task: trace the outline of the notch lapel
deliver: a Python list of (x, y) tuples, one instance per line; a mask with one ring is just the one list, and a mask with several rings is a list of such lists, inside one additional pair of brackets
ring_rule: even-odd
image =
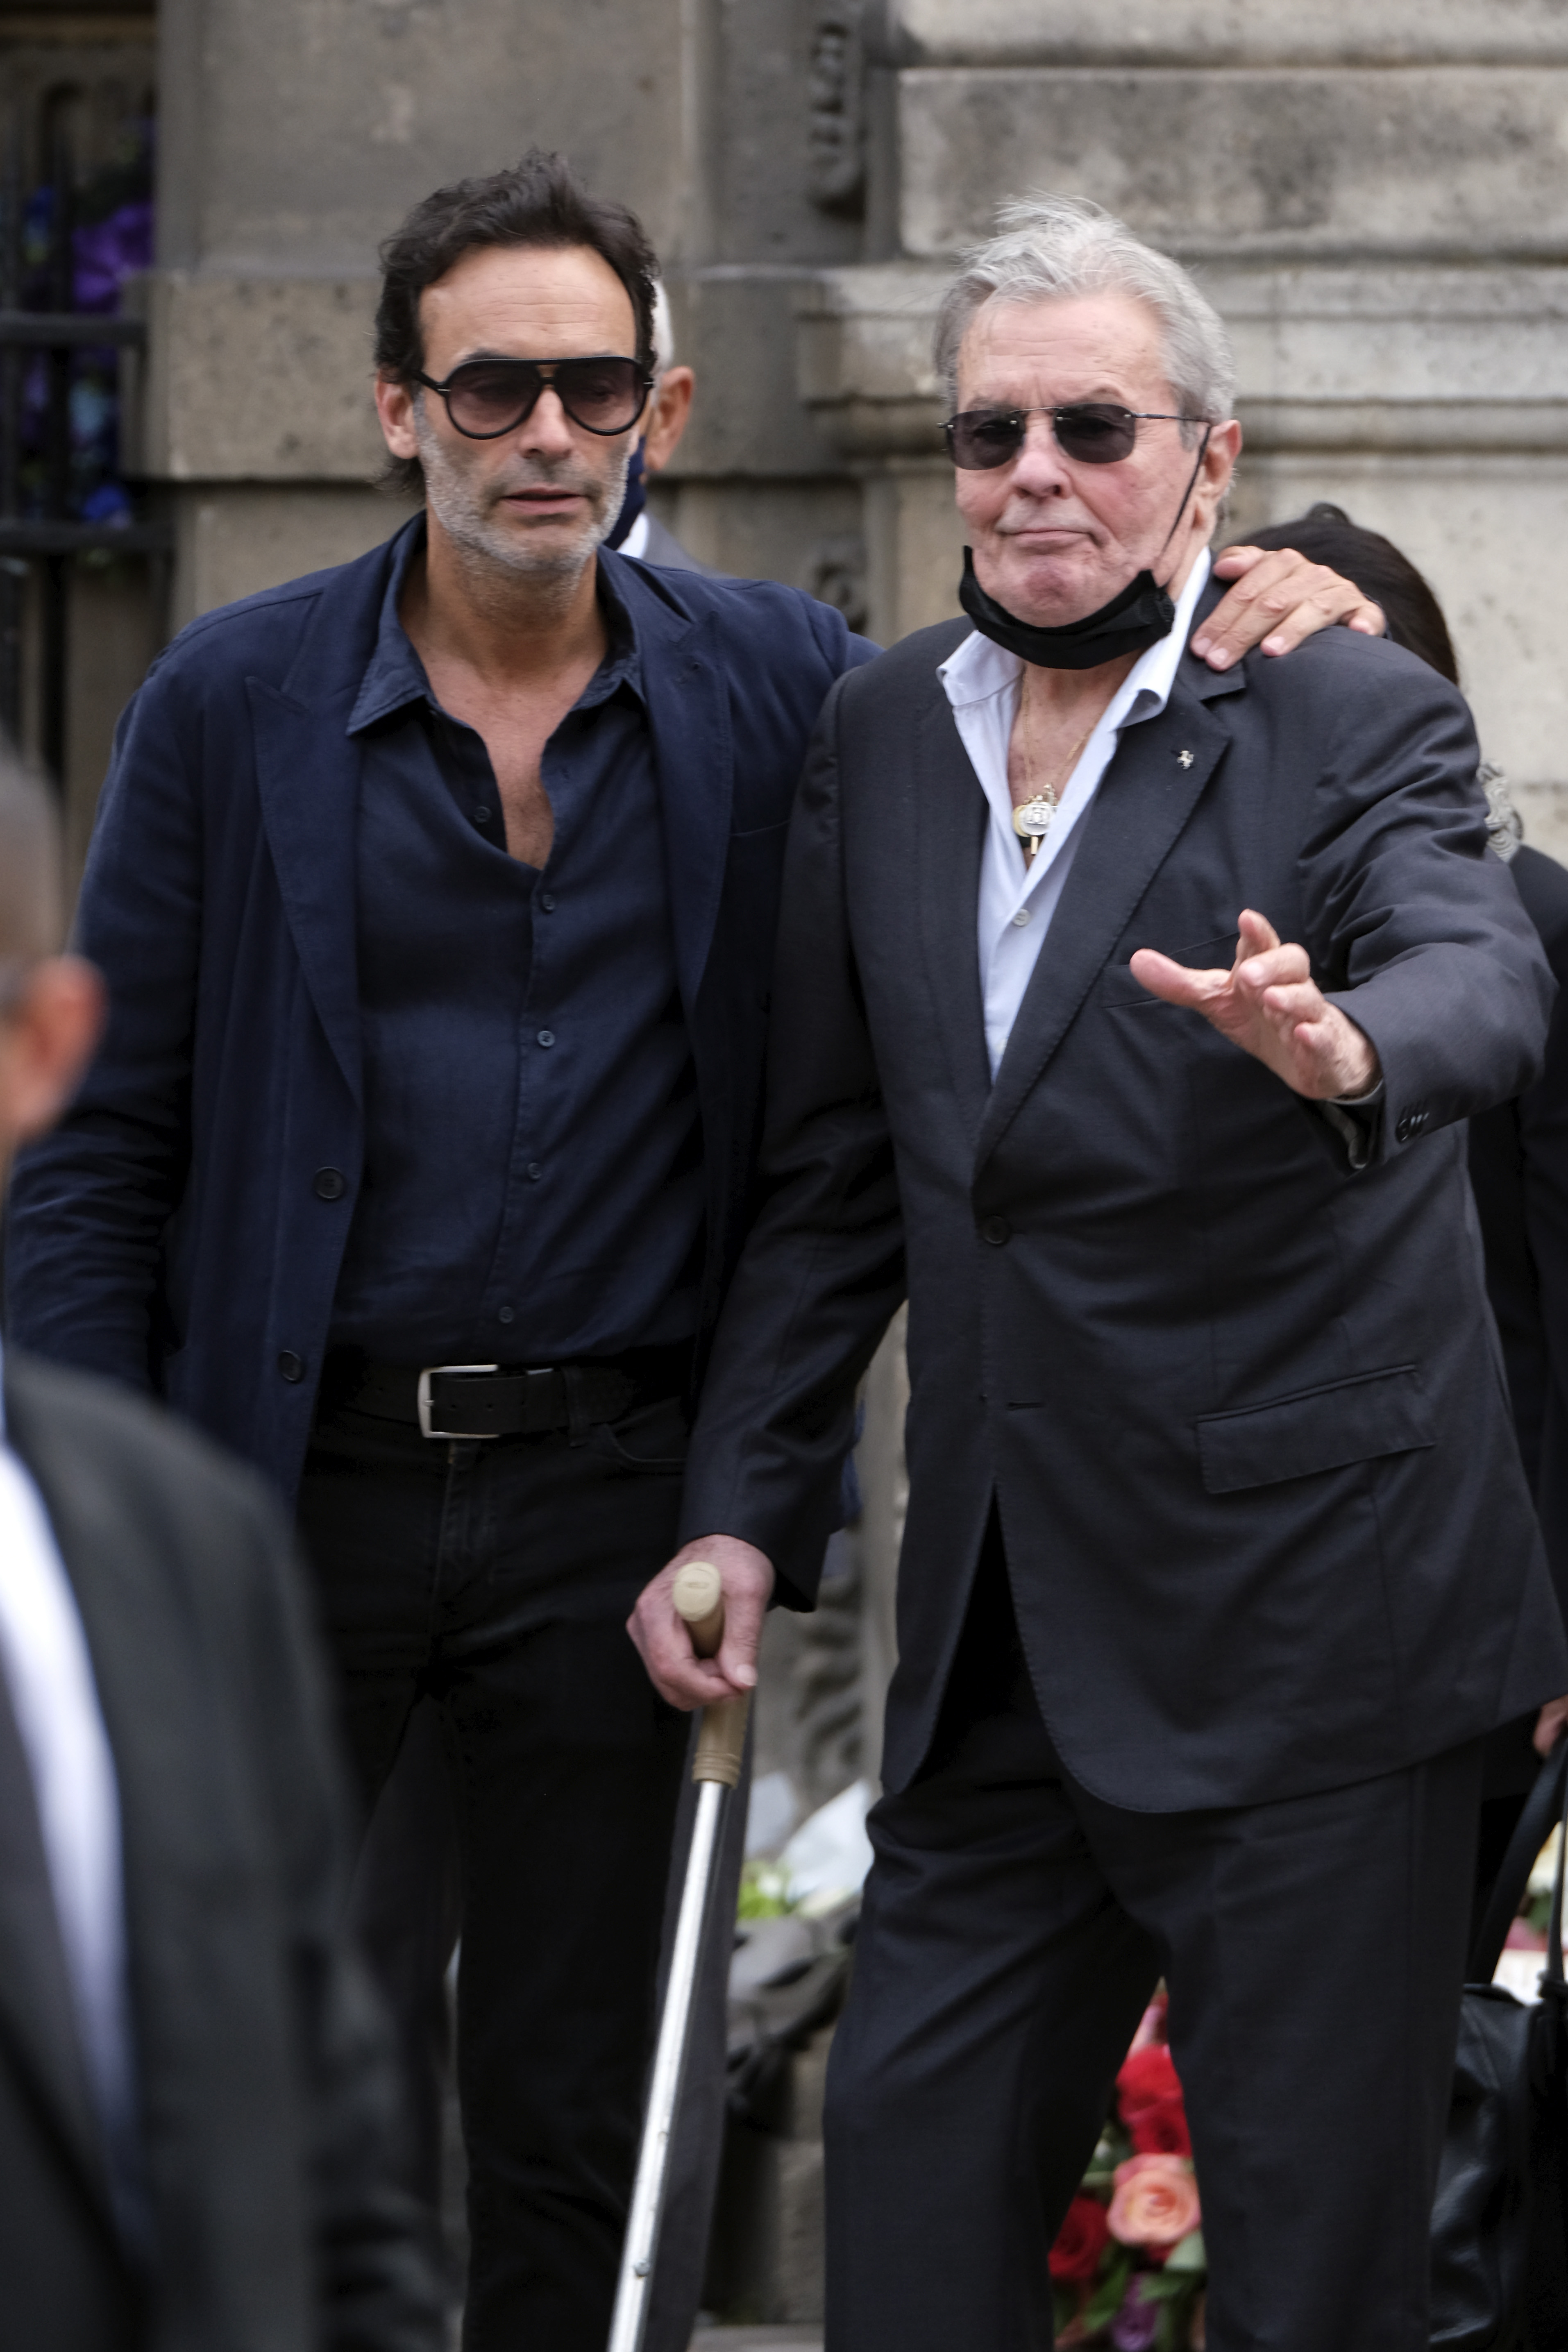
[(361, 754), (359, 742), (346, 732), (350, 703), (337, 696), (325, 707), (303, 703), (254, 677), (247, 683), (262, 817), (289, 928), (312, 1003), (356, 1105), (361, 1102), (362, 1054), (355, 938), (355, 837)]
[(921, 938), (928, 984), (953, 1088), (971, 1141), (979, 1136), (991, 1088), (979, 965), (977, 914), (988, 804), (939, 683), (937, 694), (917, 729), (914, 811), (917, 834)]
[(992, 1153), (1043, 1073), (1160, 866), (1169, 855), (1229, 741), (1228, 729), (1205, 704), (1215, 694), (1242, 690), (1245, 679), (1239, 670), (1222, 677), (1208, 672), (1209, 690), (1180, 677), (1163, 713), (1126, 730), (1099, 786), (1065, 887), (1012, 1030), (981, 1126), (976, 1167)]
[[(655, 597), (637, 595), (635, 612), (642, 655), (642, 685), (647, 709), (663, 827), (667, 880), (673, 921), (678, 982), (689, 1015), (696, 1003), (716, 928), (728, 859), (733, 793), (733, 751), (727, 684), (712, 645), (711, 616), (693, 624), (678, 617)], [(630, 604), (635, 599), (619, 572), (616, 577)]]
[(52, 2120), (88, 2191), (107, 2212), (108, 2187), (100, 2130), (89, 2087), (31, 1780), (8, 1690), (0, 1683), (0, 2038), (10, 2043), (17, 2064)]

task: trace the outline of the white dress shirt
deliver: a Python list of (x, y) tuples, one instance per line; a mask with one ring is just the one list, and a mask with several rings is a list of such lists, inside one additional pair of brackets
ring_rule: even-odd
[(1201, 550), (1177, 604), (1174, 624), (1167, 635), (1143, 652), (1098, 721), (1064, 786), (1058, 787), (1057, 814), (1031, 864), (1026, 865), (1016, 833), (1007, 771), (1009, 743), (1017, 709), (1023, 661), (977, 632), (971, 634), (938, 669), (960, 736), (989, 803), (990, 818), (983, 856), (978, 913), (978, 953), (988, 1054), (994, 1078), (1074, 857), (1082, 823), (1124, 730), (1164, 710), (1211, 564), (1207, 550)]
[(39, 1824), (88, 2081), (103, 2126), (106, 2152), (117, 2193), (134, 2190), (134, 2105), (119, 1801), (115, 1770), (77, 1601), (37, 1487), (5, 1438), (0, 1404), (0, 1663), (36, 1795)]

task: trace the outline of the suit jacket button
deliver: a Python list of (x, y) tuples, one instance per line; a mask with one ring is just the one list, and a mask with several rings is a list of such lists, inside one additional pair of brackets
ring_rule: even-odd
[(347, 1189), (345, 1177), (337, 1169), (324, 1168), (317, 1172), (313, 1181), (313, 1190), (316, 1197), (324, 1202), (334, 1202), (342, 1198)]
[(980, 1228), (983, 1238), (989, 1244), (998, 1245), (1005, 1244), (1011, 1238), (1012, 1229), (1007, 1218), (998, 1214), (991, 1214), (984, 1220)]
[(301, 1356), (292, 1350), (282, 1350), (278, 1357), (278, 1369), (284, 1381), (292, 1383), (299, 1383), (304, 1379), (306, 1369), (305, 1360)]
[(1409, 1140), (1414, 1130), (1414, 1125), (1409, 1113), (1400, 1117), (1394, 1128), (1395, 1140), (1402, 1144)]

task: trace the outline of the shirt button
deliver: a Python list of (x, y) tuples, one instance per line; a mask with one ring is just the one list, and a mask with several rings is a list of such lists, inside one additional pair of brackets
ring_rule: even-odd
[(529, 1162), (525, 1171), (528, 1181), (536, 1182), (541, 1180), (543, 1171), (541, 1164), (536, 1161)]
[(1011, 919), (1013, 926), (1020, 928), (1026, 927), (1031, 919), (1030, 910), (1026, 908), (1020, 908)]
[(998, 1214), (991, 1214), (984, 1220), (980, 1228), (983, 1238), (992, 1245), (1002, 1245), (1011, 1238), (1012, 1228), (1007, 1219)]
[(292, 1350), (282, 1350), (277, 1360), (278, 1369), (282, 1378), (289, 1383), (299, 1383), (304, 1380), (306, 1369), (305, 1360), (301, 1356)]
[(324, 1202), (335, 1202), (342, 1197), (347, 1188), (345, 1177), (334, 1168), (323, 1168), (317, 1172), (313, 1180), (313, 1191), (317, 1198)]
[(498, 1320), (504, 1326), (509, 1326), (515, 1320), (515, 1310), (510, 1306), (502, 1306), (498, 1312)]
[(491, 813), (488, 805), (481, 804), (475, 807), (472, 812), (472, 821), (478, 825), (482, 827), (489, 822)]
[(547, 1029), (542, 1029), (537, 1035), (537, 1041), (540, 1046), (545, 1048), (552, 1047), (555, 1042), (554, 1033)]
[(547, 892), (540, 894), (538, 903), (542, 911), (547, 913), (553, 912), (556, 907), (556, 899), (553, 894)]

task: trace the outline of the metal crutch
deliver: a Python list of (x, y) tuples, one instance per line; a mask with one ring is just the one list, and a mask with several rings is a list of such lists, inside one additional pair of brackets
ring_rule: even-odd
[[(607, 2352), (640, 2352), (667, 2184), (670, 2145), (686, 2055), (709, 1893), (725, 1801), (740, 1780), (750, 1703), (743, 1696), (702, 1709), (691, 1775), (699, 1792), (618, 2284)], [(707, 1561), (690, 1561), (679, 1571), (673, 1590), (674, 1607), (689, 1625), (698, 1655), (712, 1656), (721, 1643), (724, 1618), (719, 1570)]]

